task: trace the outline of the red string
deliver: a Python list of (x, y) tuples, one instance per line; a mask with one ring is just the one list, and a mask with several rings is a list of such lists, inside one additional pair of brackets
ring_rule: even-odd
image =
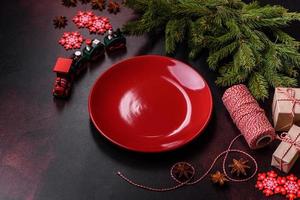
[(259, 105), (246, 86), (242, 84), (238, 84), (231, 87), (226, 90), (222, 98), (224, 105), (228, 111), (233, 121), (237, 127), (243, 135), (251, 149), (256, 149), (261, 148), (267, 145), (272, 142), (275, 138), (275, 131), (264, 112), (264, 111)]
[[(202, 176), (195, 180), (194, 181), (188, 180), (186, 182), (178, 183), (177, 185), (169, 187), (163, 188), (156, 188), (143, 185), (135, 182), (130, 179), (124, 175), (120, 172), (117, 173), (117, 175), (127, 182), (132, 185), (146, 190), (158, 192), (164, 192), (174, 190), (186, 185), (193, 185), (198, 183), (206, 177), (210, 172), (214, 166), (217, 161), (223, 156), (224, 156), (222, 167), (222, 170), (226, 177), (228, 179), (233, 182), (244, 182), (249, 180), (253, 178), (256, 174), (258, 169), (258, 165), (254, 157), (251, 156), (251, 155), (244, 151), (237, 149), (231, 149), (234, 143), (239, 137), (243, 136), (244, 135), (240, 134), (233, 139), (226, 150), (222, 152), (215, 158), (210, 166), (207, 170)], [(249, 177), (242, 179), (236, 179), (229, 176), (226, 170), (226, 161), (228, 157), (228, 154), (233, 152), (240, 153), (245, 155), (250, 158), (253, 162), (255, 166), (255, 170), (254, 171)]]

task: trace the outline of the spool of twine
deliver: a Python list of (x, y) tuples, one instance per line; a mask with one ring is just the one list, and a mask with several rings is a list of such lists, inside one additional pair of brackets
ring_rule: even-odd
[(231, 117), (233, 121), (242, 134), (246, 140), (248, 144), (251, 149), (256, 149), (264, 147), (270, 143), (276, 138), (275, 131), (265, 114), (264, 110), (260, 107), (258, 103), (251, 94), (245, 85), (240, 84), (231, 87), (226, 90), (222, 98), (223, 102)]

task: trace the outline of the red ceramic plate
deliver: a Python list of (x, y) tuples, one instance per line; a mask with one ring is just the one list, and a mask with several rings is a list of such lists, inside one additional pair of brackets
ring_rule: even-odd
[(127, 149), (142, 152), (159, 152), (171, 150), (180, 147), (195, 138), (204, 129), (210, 118), (213, 104), (210, 90), (204, 79), (193, 69), (189, 66), (177, 60), (171, 58), (153, 55), (141, 56), (128, 59), (114, 65), (98, 78), (91, 91), (89, 99), (89, 111), (91, 119), (96, 127), (107, 139), (116, 144)]

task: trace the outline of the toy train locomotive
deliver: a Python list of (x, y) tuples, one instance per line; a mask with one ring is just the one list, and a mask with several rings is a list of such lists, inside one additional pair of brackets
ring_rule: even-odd
[(100, 40), (96, 39), (91, 40), (86, 38), (86, 44), (85, 48), (81, 51), (76, 51), (72, 54), (70, 58), (58, 58), (56, 64), (52, 70), (57, 74), (52, 92), (54, 97), (66, 98), (70, 96), (72, 86), (74, 79), (82, 73), (87, 67), (89, 62), (92, 62), (97, 60), (105, 55), (105, 52), (110, 53), (114, 52), (118, 50), (126, 48), (126, 39), (121, 32), (119, 28), (115, 31), (109, 30), (108, 34), (104, 39), (104, 45)]

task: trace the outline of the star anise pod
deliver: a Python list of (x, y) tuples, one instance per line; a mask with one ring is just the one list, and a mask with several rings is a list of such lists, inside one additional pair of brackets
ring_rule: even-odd
[(62, 5), (66, 6), (67, 7), (76, 7), (77, 3), (77, 0), (62, 0)]
[(95, 9), (99, 9), (101, 11), (105, 9), (105, 0), (91, 0), (92, 8)]
[(194, 168), (191, 164), (184, 162), (181, 162), (177, 163), (172, 167), (171, 172), (172, 176), (177, 180), (175, 181), (181, 182), (185, 182), (189, 180), (193, 177), (195, 173), (195, 169)]
[(238, 160), (234, 159), (233, 158), (233, 163), (228, 166), (231, 168), (231, 174), (232, 174), (236, 173), (238, 177), (239, 176), (241, 175), (239, 174), (247, 175), (245, 171), (251, 167), (247, 165), (248, 161), (249, 160), (245, 160), (242, 158)]
[(115, 14), (119, 12), (120, 10), (120, 5), (116, 2), (111, 0), (111, 2), (110, 0), (108, 6), (108, 10), (110, 13), (114, 13)]
[(224, 174), (219, 171), (217, 171), (217, 172), (211, 175), (211, 179), (213, 183), (216, 183), (220, 185), (221, 186), (223, 186), (226, 182), (230, 181), (226, 178), (225, 174)]
[(86, 4), (90, 2), (90, 0), (79, 0), (82, 4)]
[(67, 18), (64, 16), (56, 16), (53, 21), (53, 23), (55, 27), (56, 28), (60, 28), (58, 29), (63, 28), (67, 25)]

